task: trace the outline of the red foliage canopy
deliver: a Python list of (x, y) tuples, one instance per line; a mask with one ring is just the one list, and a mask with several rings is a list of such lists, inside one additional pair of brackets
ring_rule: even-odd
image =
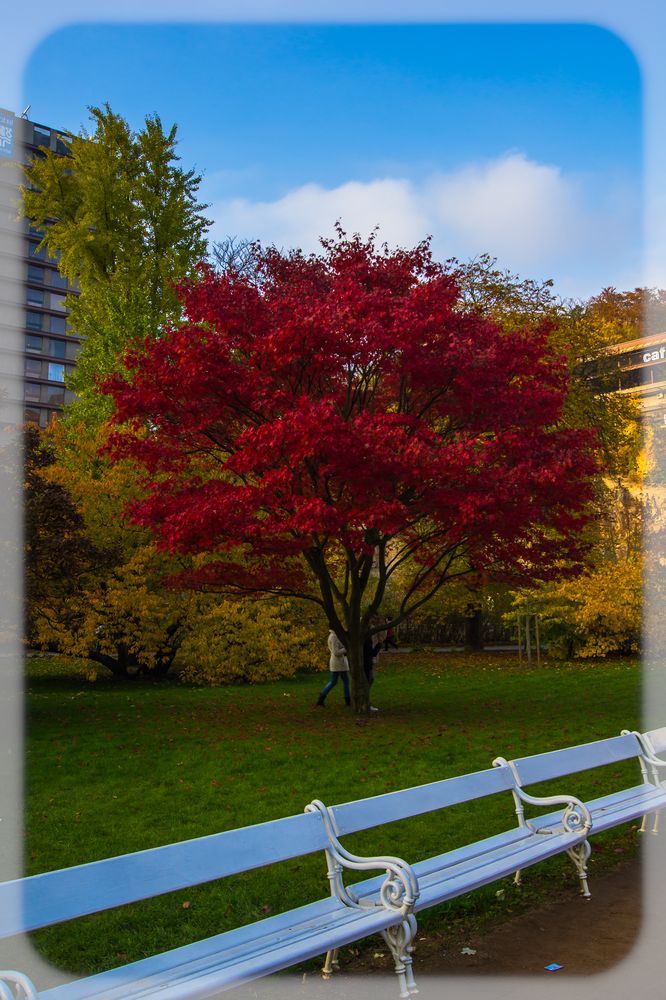
[[(147, 469), (147, 494), (132, 510), (135, 520), (154, 529), (162, 545), (176, 552), (213, 554), (190, 582), (309, 594), (350, 628), (358, 593), (374, 586), (369, 614), (381, 604), (388, 579), (408, 561), (413, 573), (399, 618), (463, 567), (496, 579), (548, 577), (556, 563), (574, 559), (594, 462), (590, 433), (558, 426), (567, 385), (565, 363), (548, 355), (544, 328), (502, 333), (494, 324), (462, 307), (455, 280), (432, 260), (427, 242), (411, 250), (390, 251), (341, 232), (315, 256), (258, 249), (256, 275), (216, 274), (203, 267), (200, 280), (181, 286), (185, 322), (127, 358), (129, 380), (117, 378), (105, 385), (116, 404), (115, 454), (137, 458)], [(320, 586), (307, 588), (308, 568)]]

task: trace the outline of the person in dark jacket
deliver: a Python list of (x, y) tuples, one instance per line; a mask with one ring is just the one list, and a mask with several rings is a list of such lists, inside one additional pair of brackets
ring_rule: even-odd
[[(369, 690), (374, 682), (374, 670), (375, 660), (381, 648), (381, 641), (373, 642), (373, 637), (369, 635), (364, 641), (363, 648), (363, 667)], [(370, 707), (371, 711), (378, 711), (371, 705)]]
[(395, 649), (399, 649), (395, 637), (395, 630), (388, 624), (391, 620), (388, 615), (385, 620), (387, 626), (386, 628), (384, 642), (384, 650), (388, 651), (390, 645)]

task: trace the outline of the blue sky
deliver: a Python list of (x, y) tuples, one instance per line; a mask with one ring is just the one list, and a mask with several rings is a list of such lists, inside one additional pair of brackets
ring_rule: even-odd
[(347, 25), (84, 25), (62, 28), (41, 41), (26, 64), (23, 86), (24, 104), (31, 104), (30, 118), (75, 131), (87, 122), (86, 105), (106, 102), (138, 128), (146, 114), (158, 112), (166, 126), (178, 122), (182, 163), (204, 172), (202, 193), (214, 222), (212, 236), (239, 235), (313, 250), (339, 217), (347, 230), (366, 232), (376, 225), (390, 244), (412, 244), (431, 233), (436, 256), (466, 258), (486, 251), (525, 277), (554, 278), (556, 291), (565, 296), (586, 297), (609, 285), (627, 289), (641, 282), (642, 100), (640, 70), (629, 48), (615, 35), (599, 27), (569, 24)]

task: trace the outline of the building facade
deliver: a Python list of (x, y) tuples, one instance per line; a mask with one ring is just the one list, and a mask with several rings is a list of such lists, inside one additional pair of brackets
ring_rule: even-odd
[[(65, 306), (65, 295), (76, 290), (58, 271), (58, 259), (49, 257), (44, 248), (39, 249), (41, 235), (26, 219), (17, 222), (19, 230), (17, 247), (20, 259), (23, 328), (21, 332), (23, 380), (23, 420), (45, 427), (73, 398), (73, 392), (65, 387), (66, 376), (74, 368), (81, 341), (69, 332), (68, 315)], [(0, 109), (0, 156), (19, 165), (26, 163), (48, 150), (67, 155), (67, 148), (63, 142), (64, 132)], [(18, 216), (19, 194), (13, 181), (13, 194), (3, 191), (3, 203), (11, 206), (12, 200)]]
[(666, 331), (605, 348), (603, 359), (595, 363), (591, 376), (592, 382), (600, 391), (627, 394), (639, 399), (645, 421), (662, 426), (666, 423)]

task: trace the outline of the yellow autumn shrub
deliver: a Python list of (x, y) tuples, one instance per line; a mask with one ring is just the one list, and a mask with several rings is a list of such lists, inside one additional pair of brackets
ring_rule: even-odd
[[(165, 561), (150, 544), (140, 547), (123, 563), (97, 573), (91, 573), (80, 579), (78, 592), (62, 597), (56, 592), (43, 599), (35, 614), (35, 644), (47, 648), (54, 648), (66, 655), (83, 658), (90, 657), (91, 653), (116, 657), (120, 646), (135, 666), (152, 669), (156, 666), (156, 654), (165, 651), (170, 643), (178, 642), (196, 613), (195, 598), (159, 585)], [(92, 657), (85, 671), (90, 680), (96, 679), (99, 667)]]
[(235, 682), (258, 682), (294, 676), (299, 670), (318, 670), (327, 667), (328, 655), (326, 644), (327, 630), (324, 621), (291, 601), (285, 600), (220, 600), (206, 612), (201, 613), (196, 628), (191, 630), (181, 647), (179, 657), (181, 680), (196, 684), (214, 686)]
[(516, 601), (516, 610), (536, 613), (539, 617), (543, 634), (553, 647), (562, 646), (579, 657), (602, 657), (613, 652), (635, 652), (639, 650), (642, 619), (642, 558), (636, 553), (616, 562), (608, 561), (574, 579), (542, 587), (520, 595)]

